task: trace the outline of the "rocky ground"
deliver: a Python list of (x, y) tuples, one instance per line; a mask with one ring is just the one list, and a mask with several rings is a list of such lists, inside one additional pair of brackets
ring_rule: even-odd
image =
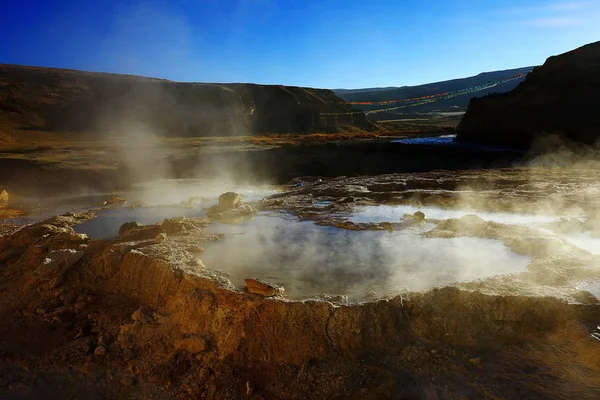
[(325, 177), (304, 177), (305, 185), (284, 193), (269, 197), (262, 207), (266, 209), (283, 209), (290, 210), (301, 218), (314, 220), (321, 223), (333, 225), (337, 222), (343, 222), (343, 218), (355, 205), (403, 204), (484, 211), (515, 212), (562, 215), (572, 213), (582, 213), (590, 220), (589, 224), (594, 225), (600, 209), (598, 180), (600, 176), (595, 164), (578, 167), (532, 167), (458, 171), (439, 171), (424, 173), (408, 173), (366, 176), (329, 178)]
[[(600, 342), (594, 338), (600, 322), (598, 298), (574, 288), (575, 283), (600, 278), (598, 257), (557, 240), (551, 233), (488, 222), (472, 216), (442, 221), (426, 235), (439, 238), (460, 235), (496, 238), (533, 259), (526, 272), (360, 304), (320, 300), (290, 301), (281, 289), (250, 278), (246, 288), (235, 287), (222, 273), (205, 268), (201, 261), (203, 249), (221, 237), (206, 230), (213, 220), (252, 216), (255, 210), (241, 204), (234, 194), (227, 194), (206, 218), (174, 219), (150, 226), (127, 224), (112, 240), (93, 240), (75, 232), (72, 227), (95, 216), (94, 212), (79, 214), (70, 213), (24, 227), (3, 224), (0, 239), (0, 358), (0, 397), (9, 399), (52, 398), (125, 398), (386, 399), (521, 399), (525, 398), (592, 399), (600, 398)], [(352, 204), (426, 204), (451, 207), (470, 205), (473, 209), (539, 211), (576, 209), (588, 212), (585, 219), (563, 223), (553, 229), (593, 230), (597, 206), (593, 193), (596, 171), (513, 169), (455, 173), (399, 174), (362, 178), (304, 179), (305, 185), (253, 205), (258, 208), (286, 210), (319, 223), (354, 229), (376, 229), (371, 225), (349, 225), (344, 219)], [(399, 223), (381, 229), (403, 229)], [(314, 205), (329, 200), (325, 210)], [(423, 216), (415, 215), (411, 222), (418, 223)]]

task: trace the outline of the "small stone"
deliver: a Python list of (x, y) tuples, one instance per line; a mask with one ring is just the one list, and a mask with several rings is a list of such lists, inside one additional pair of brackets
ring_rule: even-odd
[(42, 246), (38, 245), (35, 245), (31, 247), (31, 251), (35, 254), (39, 254), (43, 252), (43, 250)]
[(197, 354), (205, 351), (208, 346), (206, 340), (201, 337), (197, 336), (189, 336), (191, 337), (186, 337), (176, 341), (174, 345), (176, 349), (183, 350), (191, 354)]
[(132, 377), (125, 377), (120, 380), (120, 384), (123, 386), (130, 386), (134, 385), (135, 381)]
[(153, 319), (151, 310), (150, 310), (145, 307), (141, 307), (133, 313), (131, 317), (133, 320), (141, 323), (144, 324), (152, 323), (154, 319)]
[(97, 346), (94, 351), (94, 355), (98, 357), (104, 357), (106, 354), (107, 353), (105, 347), (103, 346)]
[(87, 329), (82, 327), (82, 328), (79, 329), (73, 339), (78, 339), (87, 335)]
[(201, 260), (196, 259), (192, 259), (186, 263), (186, 265), (199, 268), (204, 269), (205, 267)]
[(195, 253), (199, 253), (204, 252), (204, 248), (201, 247), (196, 245), (192, 245), (186, 249), (188, 252)]
[(283, 294), (285, 290), (284, 288), (258, 279), (245, 279), (246, 286), (249, 292), (254, 294), (258, 294), (267, 297), (269, 297)]
[(125, 324), (120, 326), (120, 335), (126, 335), (130, 333), (134, 326), (133, 324)]
[(165, 241), (167, 237), (167, 234), (165, 233), (160, 233), (156, 235), (155, 240), (154, 238), (155, 243), (161, 243)]
[(333, 303), (348, 303), (349, 301), (349, 300), (348, 296), (344, 295), (338, 295), (330, 298), (329, 301)]
[(480, 358), (479, 357), (475, 357), (468, 360), (469, 363), (473, 365), (480, 366), (481, 362)]

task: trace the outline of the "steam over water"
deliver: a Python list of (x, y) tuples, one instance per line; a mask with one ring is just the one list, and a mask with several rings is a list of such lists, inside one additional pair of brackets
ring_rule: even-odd
[(208, 248), (201, 258), (207, 267), (229, 273), (233, 284), (242, 285), (244, 278), (259, 278), (284, 286), (289, 298), (305, 298), (325, 293), (332, 295), (346, 295), (353, 299), (366, 299), (370, 291), (380, 295), (398, 293), (404, 289), (418, 290), (495, 275), (525, 270), (531, 258), (515, 254), (500, 241), (472, 238), (434, 239), (420, 237), (419, 233), (430, 227), (391, 232), (383, 231), (350, 231), (329, 227), (322, 227), (309, 222), (299, 222), (278, 216), (263, 215), (241, 225), (216, 225), (211, 228), (228, 236)]
[(135, 185), (135, 190), (127, 194), (128, 198), (141, 201), (144, 205), (153, 206), (179, 204), (180, 202), (188, 200), (193, 197), (200, 197), (206, 199), (214, 204), (219, 195), (228, 191), (234, 191), (242, 196), (243, 200), (247, 202), (259, 200), (277, 192), (270, 186), (252, 186), (228, 184), (223, 184), (222, 182), (196, 179), (162, 179), (154, 181), (146, 182)]
[[(296, 299), (305, 299), (325, 293), (332, 295), (345, 295), (354, 300), (361, 300), (400, 293), (405, 290), (424, 290), (434, 287), (526, 270), (531, 258), (514, 253), (500, 241), (476, 238), (426, 238), (420, 235), (436, 226), (430, 222), (391, 232), (383, 231), (353, 231), (315, 225), (311, 222), (299, 222), (297, 218), (282, 214), (261, 213), (256, 218), (238, 225), (213, 224), (207, 229), (225, 234), (224, 239), (205, 246), (205, 252), (198, 256), (208, 268), (227, 273), (234, 284), (243, 287), (245, 278), (259, 278), (286, 287), (286, 296)], [(98, 217), (76, 226), (76, 230), (93, 238), (110, 238), (116, 236), (121, 225), (129, 220), (144, 224), (155, 224), (166, 218), (206, 216), (206, 208), (216, 203), (219, 195), (227, 190), (240, 193), (245, 201), (258, 200), (275, 192), (274, 187), (259, 187), (228, 185), (196, 180), (161, 180), (138, 185), (133, 191), (125, 194), (129, 206), (136, 201), (146, 206), (132, 208), (125, 206), (99, 212)], [(430, 207), (396, 206), (380, 206), (357, 207), (348, 219), (356, 223), (399, 222), (405, 214), (423, 211), (429, 221), (461, 217), (471, 212)], [(556, 220), (557, 216), (504, 213), (476, 212), (484, 220), (535, 227), (542, 227)], [(600, 240), (582, 233), (561, 236), (575, 245), (592, 253), (600, 254)], [(189, 208), (182, 207), (191, 197), (195, 203)], [(317, 206), (327, 206), (329, 202), (321, 202)], [(595, 285), (589, 290), (598, 290)]]
[(450, 210), (432, 207), (396, 206), (391, 206), (382, 205), (378, 206), (369, 206), (357, 208), (354, 213), (349, 219), (353, 222), (357, 223), (380, 222), (389, 222), (398, 221), (405, 214), (412, 214), (419, 210), (426, 214), (427, 219), (435, 219), (440, 220), (452, 218), (460, 218), (468, 214), (476, 214), (485, 220), (508, 224), (515, 224), (531, 226), (538, 226), (555, 221), (558, 217), (550, 215), (539, 215), (512, 213), (482, 212), (473, 212), (458, 210)]

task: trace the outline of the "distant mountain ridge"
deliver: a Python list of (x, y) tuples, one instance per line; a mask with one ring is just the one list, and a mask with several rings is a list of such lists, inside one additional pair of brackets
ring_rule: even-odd
[[(479, 92), (470, 93), (417, 106), (404, 108), (399, 110), (374, 114), (369, 114), (369, 118), (377, 120), (391, 119), (400, 114), (423, 113), (438, 110), (445, 111), (456, 108), (465, 110), (471, 98), (483, 96), (492, 93), (503, 93), (514, 89), (534, 67), (524, 67), (513, 69), (480, 73), (474, 76), (414, 86), (391, 87), (381, 88), (337, 89), (332, 91), (347, 102), (377, 102), (399, 100), (422, 97), (442, 93), (459, 91), (467, 88), (474, 87), (497, 81), (501, 81), (519, 74), (524, 74), (521, 78), (509, 81)], [(367, 106), (355, 105), (357, 109), (368, 110)]]
[(0, 64), (0, 142), (8, 137), (27, 138), (28, 132), (67, 133), (76, 139), (84, 134), (97, 139), (109, 135), (120, 135), (133, 129), (147, 129), (158, 136), (185, 137), (279, 134), (294, 134), (370, 130), (376, 128), (362, 112), (345, 103), (330, 90), (277, 85), (185, 83), (128, 75), (88, 72), (73, 70)]

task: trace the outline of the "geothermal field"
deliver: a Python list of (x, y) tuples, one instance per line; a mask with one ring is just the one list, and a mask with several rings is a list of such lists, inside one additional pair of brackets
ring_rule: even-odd
[[(246, 84), (192, 84), (123, 75), (0, 65), (0, 385), (0, 399), (600, 399), (600, 154), (596, 145), (600, 127), (595, 113), (580, 98), (597, 95), (600, 45), (596, 43), (550, 59), (540, 68), (506, 71), (466, 79), (470, 85), (431, 92), (386, 102), (377, 99), (385, 89), (377, 88), (363, 101), (364, 92)], [(472, 99), (462, 112), (451, 100), (493, 87), (505, 91)], [(583, 111), (577, 124), (568, 125), (578, 104)], [(382, 111), (375, 107), (398, 103), (402, 105)], [(410, 115), (398, 109), (421, 107)]]

